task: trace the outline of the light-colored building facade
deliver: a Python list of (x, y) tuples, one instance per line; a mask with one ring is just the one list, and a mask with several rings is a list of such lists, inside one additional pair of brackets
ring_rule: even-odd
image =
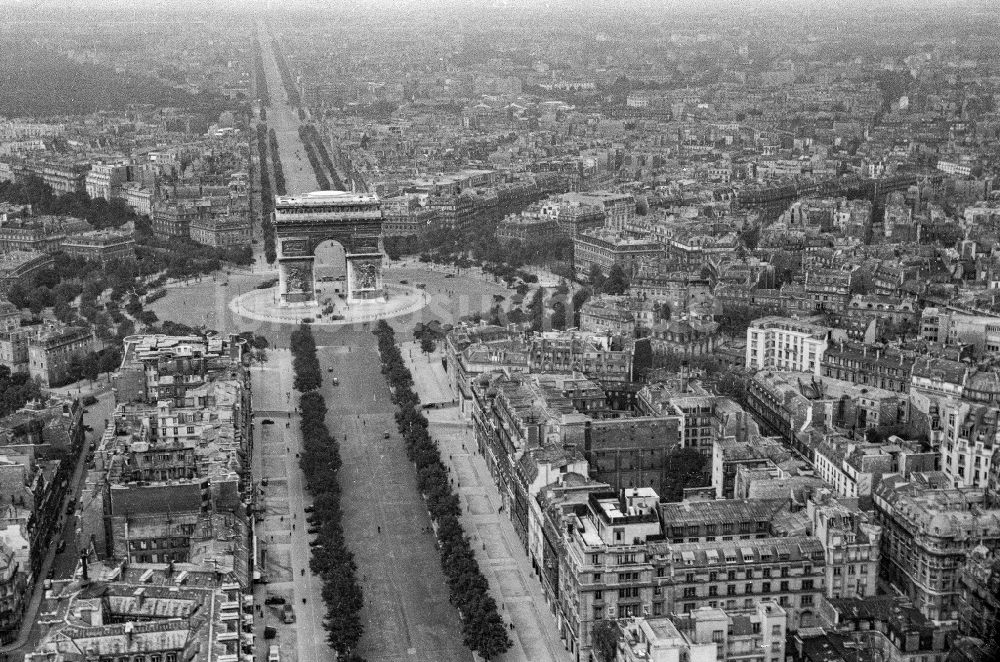
[(821, 375), (821, 362), (831, 335), (831, 329), (795, 319), (772, 316), (755, 320), (747, 330), (746, 367), (752, 370), (773, 370), (803, 372), (811, 373), (817, 376)]

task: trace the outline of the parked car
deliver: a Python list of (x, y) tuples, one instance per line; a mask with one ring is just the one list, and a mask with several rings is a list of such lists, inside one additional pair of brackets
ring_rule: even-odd
[(315, 506), (311, 505), (306, 505), (303, 509), (305, 513), (311, 513), (315, 511)]
[(270, 595), (265, 598), (265, 605), (281, 605), (285, 604), (285, 598), (278, 596)]
[(268, 662), (280, 662), (280, 653), (278, 645), (271, 645), (269, 648), (268, 658)]
[(293, 608), (290, 604), (285, 604), (282, 608), (282, 614), (283, 622), (287, 624), (292, 623), (296, 620)]
[(390, 437), (390, 433), (389, 431), (385, 431), (384, 434), (384, 439), (389, 439)]
[(312, 534), (314, 535), (319, 533), (320, 531), (320, 527), (318, 526), (311, 526), (307, 528), (307, 532), (308, 534)]

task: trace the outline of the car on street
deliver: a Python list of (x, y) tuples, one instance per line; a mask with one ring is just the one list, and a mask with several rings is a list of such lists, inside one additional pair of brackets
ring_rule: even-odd
[(265, 598), (265, 605), (281, 605), (285, 604), (285, 598), (279, 596), (270, 595)]
[(287, 624), (294, 623), (296, 619), (293, 608), (290, 604), (284, 604), (282, 611), (282, 615), (283, 621)]
[(401, 283), (399, 284), (405, 285), (409, 284), (409, 281), (405, 279), (401, 279), (399, 282)]
[(269, 483), (269, 481), (267, 477), (265, 477), (261, 479), (261, 485), (266, 487)]
[(268, 658), (268, 662), (280, 662), (280, 656), (279, 647), (276, 645), (271, 645), (269, 648)]
[(264, 419), (262, 422), (263, 425), (273, 425), (274, 423), (275, 422), (271, 419)]
[(447, 274), (445, 274), (444, 278), (448, 279), (456, 277), (454, 276), (456, 275), (449, 273)]
[(389, 439), (390, 437), (390, 433), (389, 431), (385, 431), (384, 434), (384, 439)]
[(334, 386), (339, 385), (339, 379), (336, 377), (335, 377), (331, 379)]

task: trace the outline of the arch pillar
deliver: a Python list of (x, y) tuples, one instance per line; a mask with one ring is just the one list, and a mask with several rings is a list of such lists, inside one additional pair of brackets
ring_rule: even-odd
[(281, 305), (302, 304), (309, 305), (315, 303), (315, 287), (313, 266), (315, 261), (309, 236), (278, 237), (277, 255), (279, 283), (278, 290)]

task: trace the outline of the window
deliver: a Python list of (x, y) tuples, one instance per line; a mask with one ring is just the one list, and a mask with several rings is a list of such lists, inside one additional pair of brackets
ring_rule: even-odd
[(696, 589), (693, 587), (687, 587), (683, 589), (683, 598), (691, 598), (696, 597)]
[(761, 592), (766, 594), (771, 592), (771, 583), (769, 582), (763, 582), (761, 586)]
[(762, 570), (762, 576), (765, 578), (770, 578), (771, 576), (771, 570), (770, 568), (766, 568)]
[(598, 554), (592, 554), (591, 557), (591, 563), (596, 565), (600, 563), (600, 555)]
[(789, 590), (789, 582), (787, 581), (781, 581), (780, 584), (780, 591), (784, 592)]
[(781, 577), (788, 577), (789, 575), (789, 568), (787, 567), (782, 567), (781, 570)]
[(708, 595), (713, 597), (718, 595), (717, 594), (717, 586), (713, 585), (710, 585), (708, 591)]
[(656, 576), (661, 578), (665, 576), (665, 568), (659, 566), (656, 570)]
[(753, 592), (753, 584), (751, 583), (747, 583), (745, 584), (744, 593), (747, 594), (752, 594)]
[(712, 642), (720, 644), (724, 642), (725, 632), (722, 630), (714, 630), (712, 633)]
[(801, 597), (801, 606), (811, 606), (813, 603), (813, 597), (810, 593)]
[(686, 573), (685, 580), (686, 582), (693, 583), (695, 580), (695, 573)]
[(780, 624), (776, 624), (772, 626), (772, 637), (780, 637), (781, 635), (781, 626)]
[(593, 582), (598, 583), (602, 581), (602, 573), (596, 572), (597, 573), (593, 573)]
[(727, 586), (727, 595), (736, 595), (736, 586), (732, 584), (728, 585)]

